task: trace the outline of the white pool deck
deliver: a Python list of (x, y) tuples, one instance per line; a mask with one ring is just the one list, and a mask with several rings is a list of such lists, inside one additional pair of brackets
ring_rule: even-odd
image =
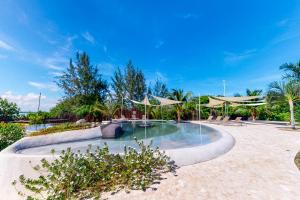
[[(300, 149), (300, 132), (284, 131), (278, 129), (278, 125), (260, 125), (232, 126), (210, 125), (208, 126), (215, 127), (231, 134), (235, 139), (235, 146), (227, 153), (212, 160), (192, 165), (182, 167), (177, 170), (177, 177), (170, 174), (165, 175), (166, 179), (159, 184), (156, 191), (149, 189), (145, 192), (141, 191), (132, 191), (129, 195), (122, 191), (112, 196), (107, 196), (111, 199), (158, 199), (162, 199), (166, 200), (171, 199), (209, 199), (248, 200), (246, 199), (287, 200), (300, 199), (300, 172), (294, 164), (294, 158), (296, 154)], [(14, 167), (22, 163), (21, 159), (17, 161), (8, 169), (3, 157), (0, 161), (0, 197), (8, 200), (23, 199), (16, 195), (14, 190), (10, 188), (10, 183), (13, 176), (18, 176), (19, 174), (14, 173)], [(24, 166), (24, 171), (31, 170), (30, 166)]]
[(279, 125), (249, 125), (240, 127), (232, 126), (211, 125), (214, 127), (218, 127), (228, 132), (235, 138), (236, 142), (235, 146), (227, 153), (219, 157), (209, 161), (182, 167), (176, 171), (178, 176), (166, 175), (167, 179), (162, 181), (158, 186), (156, 192), (150, 189), (145, 192), (139, 191), (133, 191), (129, 194), (122, 192), (113, 195), (108, 199), (137, 200), (145, 199), (150, 200), (157, 200), (161, 199), (168, 200), (248, 200), (300, 200), (300, 172), (294, 164), (294, 158), (297, 152), (300, 151), (300, 132), (284, 131), (275, 128)]

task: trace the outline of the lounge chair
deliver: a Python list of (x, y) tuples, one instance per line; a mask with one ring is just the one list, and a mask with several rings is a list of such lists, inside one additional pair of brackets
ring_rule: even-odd
[(211, 114), (206, 121), (212, 121), (213, 120), (213, 116)]
[(210, 123), (220, 123), (222, 119), (222, 116), (216, 116), (218, 117), (214, 120), (210, 121)]
[(216, 124), (225, 124), (229, 122), (230, 117), (229, 116), (225, 116), (219, 123)]
[(241, 125), (242, 126), (244, 122), (240, 119), (242, 119), (242, 117), (236, 117), (236, 119), (232, 121), (228, 121), (228, 123), (224, 125)]

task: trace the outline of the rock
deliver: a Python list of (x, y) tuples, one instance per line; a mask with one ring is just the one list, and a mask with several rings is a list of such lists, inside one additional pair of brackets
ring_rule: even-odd
[(121, 124), (115, 123), (109, 123), (111, 124), (105, 125), (102, 127), (101, 126), (102, 138), (115, 138), (119, 137), (123, 134), (123, 130), (120, 125)]
[(86, 123), (86, 120), (85, 119), (81, 119), (77, 121), (76, 120), (75, 124), (78, 125)]

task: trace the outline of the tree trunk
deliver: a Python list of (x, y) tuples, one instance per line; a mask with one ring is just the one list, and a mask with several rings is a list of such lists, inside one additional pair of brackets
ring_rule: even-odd
[(295, 125), (294, 110), (294, 105), (292, 100), (289, 100), (290, 115), (290, 121), (292, 130), (293, 129), (295, 129)]
[(177, 114), (177, 121), (180, 122), (181, 120), (180, 111), (178, 109)]
[(254, 107), (250, 110), (252, 110), (251, 115), (252, 113), (252, 121), (255, 121), (256, 119), (257, 114), (255, 108)]

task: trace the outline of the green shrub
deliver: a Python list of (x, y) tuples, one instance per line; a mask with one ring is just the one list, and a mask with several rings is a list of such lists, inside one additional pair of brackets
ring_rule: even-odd
[[(131, 189), (136, 190), (145, 190), (150, 187), (153, 183), (162, 179), (162, 173), (173, 171), (174, 173), (176, 167), (164, 153), (160, 152), (158, 148), (152, 149), (150, 145), (146, 145), (142, 142), (137, 141), (140, 150), (139, 152), (133, 148), (129, 147), (124, 147), (124, 154), (110, 154), (107, 144), (102, 148), (97, 148), (93, 153), (90, 146), (85, 154), (79, 153), (73, 153), (70, 148), (62, 152), (59, 158), (51, 163), (44, 159), (41, 160), (41, 164), (34, 167), (41, 175), (35, 179), (26, 178), (23, 174), (19, 177), (19, 181), (24, 187), (37, 195), (42, 194), (47, 194), (47, 199), (51, 200), (72, 199), (84, 199), (89, 198), (94, 199), (99, 199), (102, 192), (115, 192), (124, 189), (127, 191)], [(38, 199), (36, 196), (34, 197), (26, 197), (29, 199)], [(16, 185), (16, 180), (11, 184)], [(46, 170), (47, 175), (43, 175)], [(20, 194), (24, 196), (25, 194)]]
[(50, 117), (50, 114), (48, 112), (44, 112), (40, 111), (41, 112), (33, 113), (29, 113), (28, 116), (27, 116), (30, 121), (30, 124), (41, 124), (45, 123), (45, 120)]
[(54, 126), (39, 130), (31, 133), (30, 136), (34, 136), (50, 134), (60, 132), (74, 130), (78, 130), (83, 129), (90, 128), (90, 124), (78, 124), (78, 125), (74, 123), (62, 123), (64, 124), (59, 124)]
[(10, 121), (15, 119), (19, 114), (19, 110), (20, 110), (15, 103), (10, 102), (9, 103), (7, 99), (2, 99), (0, 96), (0, 121)]
[(0, 123), (0, 150), (2, 150), (8, 146), (12, 144), (23, 137), (25, 132), (23, 127), (22, 126), (18, 124), (8, 123)]

